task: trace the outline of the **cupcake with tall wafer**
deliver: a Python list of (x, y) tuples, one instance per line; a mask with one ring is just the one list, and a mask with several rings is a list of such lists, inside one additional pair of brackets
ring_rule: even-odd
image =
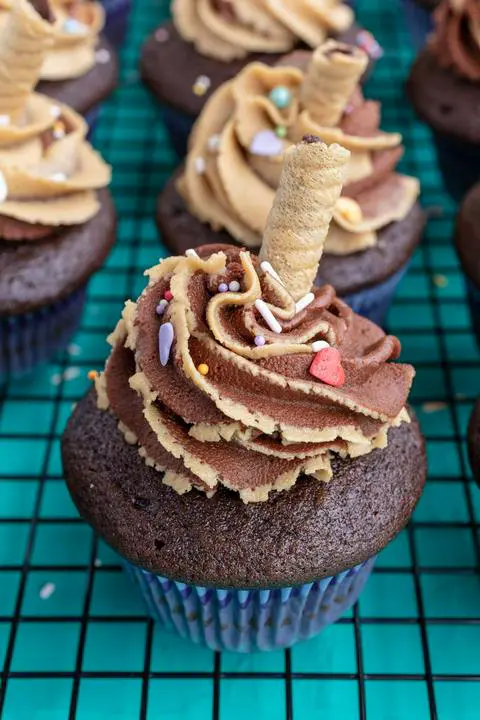
[(146, 41), (142, 49), (141, 70), (143, 80), (162, 105), (163, 116), (174, 147), (181, 158), (185, 155), (188, 136), (195, 120), (201, 112), (205, 104), (222, 84), (232, 79), (249, 63), (259, 61), (269, 65), (275, 65), (291, 53), (308, 57), (311, 51), (331, 36), (364, 48), (369, 56), (368, 73), (383, 52), (371, 34), (356, 24), (351, 4), (340, 0), (244, 0), (171, 0), (172, 20), (161, 25)]
[(66, 344), (78, 325), (83, 305), (86, 281), (104, 260), (114, 242), (116, 225), (114, 208), (107, 188), (111, 179), (111, 169), (86, 141), (87, 127), (85, 120), (70, 108), (34, 91), (45, 56), (52, 43), (53, 26), (47, 3), (15, 0), (8, 22), (0, 34), (0, 375), (15, 375), (29, 370), (38, 363), (48, 359)]
[(456, 202), (460, 203), (471, 188), (480, 181), (480, 0), (442, 0), (434, 14), (434, 30), (427, 45), (413, 64), (407, 84), (407, 92), (418, 115), (431, 129), (437, 155), (438, 163), (446, 189)]
[(353, 605), (369, 575), (376, 555), (406, 524), (421, 493), (425, 478), (425, 452), (419, 428), (407, 405), (414, 369), (398, 362), (400, 342), (351, 310), (329, 286), (314, 286), (333, 213), (347, 172), (350, 152), (337, 144), (325, 144), (317, 137), (309, 136), (286, 151), (279, 187), (266, 226), (259, 254), (231, 245), (205, 246), (165, 260), (146, 272), (148, 284), (136, 302), (128, 302), (110, 339), (111, 353), (89, 394), (78, 403), (61, 442), (66, 482), (80, 513), (102, 538), (124, 558), (127, 569), (136, 580), (154, 618), (185, 637), (218, 650), (252, 651), (278, 649), (314, 635)]
[[(118, 76), (118, 62), (116, 53), (110, 42), (103, 34), (105, 27), (105, 11), (100, 3), (88, 0), (44, 0), (36, 5), (51, 19), (52, 27), (49, 45), (44, 54), (42, 65), (38, 74), (37, 92), (48, 96), (60, 103), (67, 105), (85, 117), (90, 128), (94, 127), (101, 104), (113, 91), (117, 84)], [(0, 32), (4, 32), (16, 0), (0, 0)]]
[(380, 104), (364, 98), (358, 83), (367, 64), (367, 55), (360, 49), (331, 40), (319, 47), (304, 67), (289, 65), (274, 68), (258, 63), (251, 64), (236, 78), (219, 89), (206, 106), (193, 131), (185, 164), (167, 184), (158, 201), (157, 220), (163, 241), (173, 253), (183, 252), (187, 247), (216, 242), (233, 242), (258, 250), (279, 182), (284, 156), (289, 146), (307, 133), (318, 135), (326, 142), (339, 142), (351, 152), (343, 190), (333, 209), (333, 218), (326, 238), (325, 255), (319, 270), (318, 284), (329, 283), (358, 312), (381, 324), (423, 231), (425, 217), (418, 203), (419, 183), (417, 179), (398, 173), (397, 165), (404, 152), (400, 133), (384, 132), (380, 129)]

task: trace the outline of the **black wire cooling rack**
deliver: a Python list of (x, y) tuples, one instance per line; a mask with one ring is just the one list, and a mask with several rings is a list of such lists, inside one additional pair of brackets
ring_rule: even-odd
[(424, 203), (432, 215), (425, 240), (416, 254), (389, 318), (389, 329), (402, 339), (404, 359), (417, 365), (417, 376), (412, 399), (428, 441), (429, 475), (426, 491), (409, 527), (381, 554), (369, 583), (353, 611), (317, 638), (285, 652), (245, 656), (218, 654), (188, 644), (157, 627), (147, 617), (135, 590), (121, 571), (117, 556), (95, 537), (77, 515), (62, 481), (58, 441), (73, 405), (88, 387), (87, 370), (101, 368), (108, 349), (103, 339), (116, 323), (125, 297), (136, 297), (144, 285), (143, 270), (167, 252), (158, 242), (153, 219), (155, 197), (175, 165), (155, 103), (141, 85), (137, 68), (140, 42), (168, 13), (168, 0), (137, 1), (123, 58), (122, 82), (113, 99), (103, 107), (95, 143), (114, 167), (113, 189), (120, 215), (119, 240), (104, 269), (91, 281), (83, 324), (66, 352), (31, 377), (0, 386), (0, 717), (5, 720), (126, 719), (236, 720), (248, 713), (263, 720), (304, 720), (311, 717), (380, 720), (472, 720), (480, 714), (480, 554), (479, 537), (480, 493), (472, 483), (465, 454), (466, 423), (474, 398), (480, 394), (479, 355), (469, 325), (462, 280), (451, 240), (454, 208), (442, 190), (428, 131), (415, 121), (402, 89), (413, 56), (398, 1), (359, 0), (359, 20), (377, 36), (386, 51), (366, 92), (383, 101), (384, 128), (403, 131), (407, 149), (402, 170), (421, 177)]

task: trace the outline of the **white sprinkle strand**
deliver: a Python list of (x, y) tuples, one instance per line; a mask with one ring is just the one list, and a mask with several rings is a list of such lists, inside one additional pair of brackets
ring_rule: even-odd
[(67, 178), (66, 174), (61, 172), (57, 172), (49, 176), (49, 180), (56, 182), (63, 182), (67, 180)]
[(313, 352), (318, 352), (323, 349), (330, 347), (329, 343), (325, 341), (316, 341), (314, 342), (313, 342), (311, 347)]
[(97, 63), (102, 64), (106, 64), (110, 62), (111, 56), (110, 52), (106, 49), (104, 48), (100, 48), (102, 49), (97, 50), (95, 56)]
[(193, 249), (188, 249), (185, 251), (185, 255), (188, 257), (192, 257), (199, 258), (199, 257), (195, 250)]
[(6, 127), (10, 125), (10, 116), (5, 114), (1, 114), (3, 115), (0, 115), (0, 127)]
[(42, 600), (48, 600), (54, 593), (56, 589), (56, 587), (54, 583), (49, 582), (44, 585), (40, 590), (39, 595)]
[(310, 305), (315, 298), (314, 294), (310, 292), (310, 293), (307, 294), (297, 302), (295, 306), (296, 310), (296, 314), (300, 312)]
[(278, 334), (282, 333), (282, 328), (280, 324), (263, 300), (257, 299), (255, 302), (255, 306), (265, 321), (272, 331)]
[(6, 181), (4, 175), (0, 171), (0, 203), (2, 203), (7, 199), (8, 195), (8, 189)]
[(194, 159), (194, 164), (195, 170), (198, 175), (201, 175), (205, 173), (206, 167), (206, 163), (204, 158), (199, 156)]
[(54, 119), (58, 119), (61, 115), (61, 109), (59, 106), (55, 105), (54, 105), (50, 107), (50, 114)]
[(263, 272), (269, 274), (273, 277), (279, 282), (283, 285), (284, 284), (281, 279), (277, 272), (276, 272), (268, 261), (263, 261), (260, 266)]
[(70, 34), (77, 35), (81, 35), (85, 34), (88, 30), (87, 26), (83, 23), (74, 18), (69, 17), (65, 20), (63, 24), (62, 29), (65, 33)]

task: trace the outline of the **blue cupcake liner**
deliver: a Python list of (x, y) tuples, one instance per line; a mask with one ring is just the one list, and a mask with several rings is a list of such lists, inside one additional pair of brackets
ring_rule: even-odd
[(480, 144), (476, 145), (445, 134), (432, 130), (439, 168), (442, 175), (444, 187), (456, 202), (460, 203), (471, 188), (480, 181)]
[(414, 49), (418, 51), (424, 46), (428, 35), (433, 29), (433, 22), (432, 13), (427, 9), (422, 7), (413, 0), (402, 0), (405, 21), (413, 42)]
[(132, 5), (131, 0), (100, 0), (106, 12), (106, 24), (103, 33), (110, 42), (116, 47), (120, 47), (124, 44), (127, 32), (129, 17)]
[(391, 305), (398, 285), (407, 271), (410, 260), (393, 275), (384, 282), (370, 288), (342, 297), (343, 300), (357, 313), (383, 327), (386, 316)]
[(480, 345), (480, 289), (467, 277), (465, 278), (468, 303), (471, 317), (472, 325), (479, 347)]
[(90, 142), (95, 131), (99, 116), (100, 112), (100, 105), (97, 105), (94, 107), (84, 115), (84, 117), (89, 127), (88, 131), (87, 138)]
[(335, 576), (301, 586), (276, 589), (235, 590), (206, 588), (182, 583), (158, 576), (125, 562), (125, 569), (139, 587), (152, 618), (184, 638), (218, 651), (248, 652), (274, 650), (292, 646), (296, 642), (313, 637), (325, 627), (333, 623), (356, 602), (373, 568), (375, 557)]
[(59, 351), (64, 349), (79, 325), (85, 300), (85, 286), (63, 300), (29, 313), (16, 316), (0, 317), (0, 378), (18, 377), (30, 371), (38, 365), (49, 360)]
[(162, 118), (166, 129), (170, 138), (171, 144), (177, 155), (180, 159), (184, 158), (187, 152), (188, 138), (195, 122), (195, 118), (181, 111), (175, 109), (169, 106), (162, 106)]

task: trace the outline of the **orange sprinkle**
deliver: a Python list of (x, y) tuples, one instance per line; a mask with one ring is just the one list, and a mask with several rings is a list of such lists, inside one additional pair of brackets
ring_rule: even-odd
[(205, 376), (208, 374), (209, 370), (208, 364), (202, 363), (198, 365), (197, 369), (200, 374), (204, 376)]
[(94, 370), (90, 370), (87, 375), (88, 379), (92, 381), (95, 380), (98, 375), (98, 372)]

